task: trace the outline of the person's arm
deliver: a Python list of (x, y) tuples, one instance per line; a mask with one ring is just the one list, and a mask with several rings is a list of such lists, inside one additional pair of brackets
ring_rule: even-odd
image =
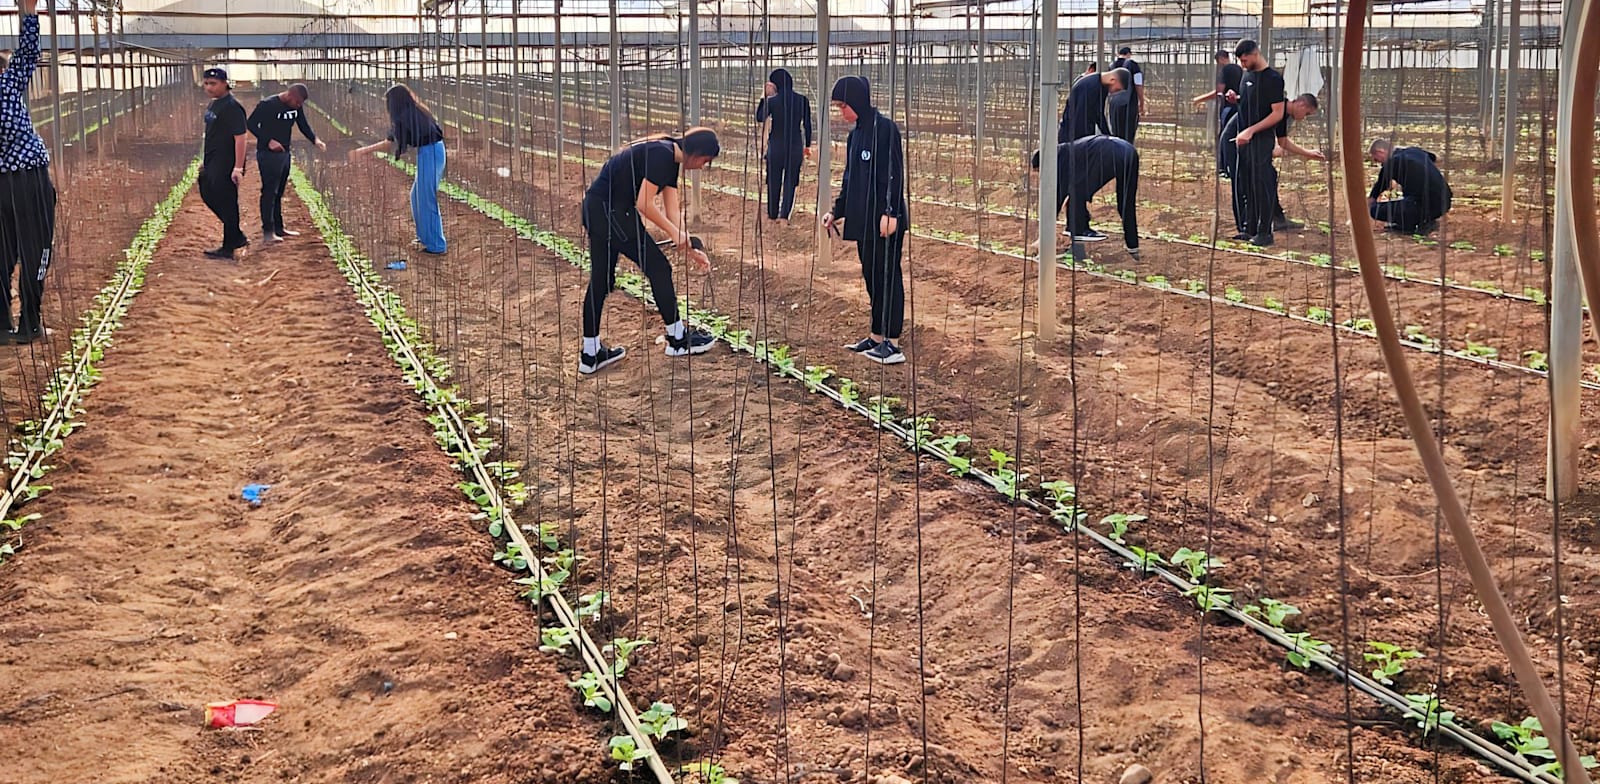
[(1285, 110), (1285, 101), (1279, 101), (1272, 104), (1272, 108), (1267, 117), (1243, 130), (1236, 137), (1236, 144), (1243, 146), (1247, 144), (1256, 133), (1273, 128), (1282, 120)]
[(231, 112), (231, 128), (233, 135), (235, 150), (235, 162), (232, 173), (232, 180), (236, 186), (242, 181), (245, 168), (247, 141), (248, 137), (246, 117), (243, 107), (235, 101), (236, 110)]
[(349, 154), (349, 160), (354, 161), (386, 147), (390, 147), (392, 143), (390, 140), (384, 140), (352, 150)]
[(764, 96), (758, 102), (758, 106), (755, 115), (755, 122), (759, 124), (764, 123), (769, 119), (770, 115), (769, 102), (770, 104), (770, 97)]
[(265, 127), (265, 120), (270, 116), (270, 112), (265, 109), (267, 100), (259, 101), (246, 120), (246, 127), (249, 133), (255, 137), (258, 149), (269, 149), (275, 151), (281, 151), (281, 145), (276, 145), (267, 137)]
[(1195, 96), (1192, 100), (1192, 104), (1198, 108), (1204, 103), (1222, 98), (1226, 91), (1226, 85), (1219, 82), (1214, 90)]
[(1136, 77), (1137, 81), (1135, 88), (1138, 105), (1138, 116), (1143, 117), (1146, 112), (1146, 107), (1145, 88), (1143, 82), (1143, 75), (1142, 71)]
[(1321, 151), (1302, 147), (1288, 137), (1282, 137), (1278, 140), (1284, 150), (1290, 153), (1309, 160), (1325, 161), (1326, 157)]
[[(850, 185), (850, 173), (849, 138), (854, 137), (856, 131), (852, 130), (850, 135), (847, 139), (846, 156), (840, 187), (830, 211), (821, 218), (825, 229), (831, 229), (836, 225), (843, 223), (846, 206), (846, 198)], [(819, 177), (826, 177), (828, 172), (819, 172)]]
[(805, 155), (809, 158), (811, 154), (811, 148), (813, 144), (813, 121), (811, 107), (808, 98), (801, 96), (802, 119), (805, 137)]
[(1389, 188), (1389, 186), (1392, 181), (1393, 173), (1390, 162), (1386, 161), (1380, 168), (1376, 181), (1368, 197), (1369, 203), (1377, 201)]
[(7, 94), (23, 96), (40, 59), (40, 45), (39, 18), (36, 13), (37, 0), (20, 0), (19, 5), (20, 16), (18, 45), (11, 58), (8, 66), (0, 78), (0, 90)]
[(889, 237), (896, 233), (907, 214), (904, 189), (904, 157), (901, 134), (897, 123), (888, 120), (884, 142), (888, 146), (890, 153), (884, 196), (884, 212), (880, 222), (880, 236)]
[(326, 151), (327, 147), (324, 141), (318, 139), (310, 126), (305, 110), (303, 108), (298, 112), (297, 121), (297, 125), (303, 136), (313, 143), (319, 150)]
[(641, 184), (637, 195), (636, 208), (642, 218), (648, 221), (665, 233), (674, 244), (687, 244), (688, 240), (687, 234), (670, 218), (662, 210), (655, 200), (658, 195), (662, 195), (664, 201), (668, 200), (677, 201), (677, 188), (664, 188), (646, 178)]

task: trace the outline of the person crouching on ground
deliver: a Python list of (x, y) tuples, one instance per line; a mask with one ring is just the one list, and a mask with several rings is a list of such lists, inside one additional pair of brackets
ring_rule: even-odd
[(900, 364), (906, 359), (899, 345), (904, 319), (904, 284), (901, 264), (905, 232), (910, 228), (904, 189), (904, 162), (901, 132), (897, 124), (873, 107), (868, 83), (859, 76), (845, 76), (834, 85), (829, 99), (845, 123), (850, 124), (844, 173), (837, 198), (830, 212), (822, 217), (822, 226), (832, 234), (837, 228), (845, 241), (856, 241), (871, 308), (871, 336), (845, 347), (879, 364)]
[(708, 128), (693, 128), (677, 139), (663, 135), (638, 140), (621, 149), (607, 161), (589, 187), (582, 202), (582, 223), (589, 239), (590, 277), (583, 304), (583, 343), (578, 370), (589, 375), (625, 357), (625, 348), (604, 346), (600, 338), (601, 309), (608, 294), (614, 288), (619, 253), (636, 262), (650, 283), (652, 295), (666, 327), (666, 356), (679, 357), (710, 351), (715, 337), (701, 329), (687, 327), (681, 316), (669, 259), (645, 229), (645, 219), (666, 234), (668, 243), (686, 250), (689, 261), (698, 271), (709, 271), (709, 262), (700, 239), (692, 236), (680, 224), (683, 213), (679, 185), (681, 171), (705, 168), (721, 153), (717, 135)]
[[(1429, 151), (1415, 147), (1394, 147), (1387, 139), (1377, 139), (1369, 146), (1369, 158), (1381, 166), (1377, 180), (1368, 196), (1369, 213), (1374, 220), (1386, 223), (1389, 229), (1407, 233), (1428, 234), (1437, 229), (1439, 219), (1451, 208), (1453, 194), (1437, 164), (1437, 157)], [(1377, 201), (1392, 185), (1397, 183), (1404, 193), (1401, 199)]]

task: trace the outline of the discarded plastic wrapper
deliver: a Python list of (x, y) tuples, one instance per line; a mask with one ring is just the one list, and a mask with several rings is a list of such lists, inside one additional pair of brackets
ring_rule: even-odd
[(258, 700), (243, 699), (224, 702), (207, 703), (205, 710), (206, 725), (211, 728), (241, 727), (254, 725), (274, 712), (278, 707), (276, 703)]
[(388, 262), (384, 267), (389, 270), (402, 271), (407, 269), (407, 263), (401, 259)]
[(270, 485), (264, 484), (251, 484), (245, 486), (241, 492), (241, 498), (254, 506), (260, 506), (263, 494), (270, 488)]

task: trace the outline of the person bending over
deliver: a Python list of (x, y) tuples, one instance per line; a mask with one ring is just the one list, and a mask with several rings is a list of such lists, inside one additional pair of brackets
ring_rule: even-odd
[(203, 89), (212, 100), (204, 115), (205, 127), (202, 164), (199, 175), (199, 190), (205, 205), (223, 222), (223, 241), (217, 249), (204, 251), (206, 257), (232, 259), (236, 250), (250, 244), (241, 229), (238, 192), (244, 174), (246, 138), (246, 115), (242, 106), (232, 94), (227, 72), (218, 66), (203, 71)]
[[(1437, 164), (1437, 156), (1419, 147), (1395, 147), (1386, 139), (1376, 139), (1369, 146), (1369, 158), (1380, 165), (1380, 172), (1368, 198), (1369, 212), (1374, 220), (1386, 223), (1389, 229), (1407, 233), (1428, 234), (1437, 229), (1439, 219), (1451, 209), (1452, 192)], [(1378, 200), (1392, 185), (1400, 186), (1403, 197), (1384, 201)]]
[[(1114, 180), (1116, 184), (1117, 208), (1121, 219), (1126, 250), (1136, 259), (1140, 257), (1140, 249), (1136, 210), (1139, 173), (1139, 155), (1134, 145), (1118, 137), (1106, 136), (1093, 136), (1059, 145), (1057, 152), (1057, 181), (1056, 200), (1058, 213), (1064, 202), (1068, 204), (1068, 226), (1075, 242), (1093, 242), (1105, 239), (1104, 235), (1090, 230), (1088, 205), (1098, 191)], [(1037, 151), (1032, 156), (1031, 166), (1035, 173), (1040, 169), (1041, 154)]]
[(1119, 57), (1113, 61), (1112, 69), (1127, 69), (1131, 77), (1132, 88), (1114, 93), (1109, 97), (1110, 113), (1110, 123), (1112, 134), (1129, 142), (1134, 142), (1139, 122), (1146, 112), (1145, 91), (1145, 76), (1141, 65), (1133, 59), (1131, 46), (1123, 46), (1118, 51)]
[(903, 363), (906, 359), (899, 345), (904, 320), (903, 245), (909, 222), (905, 193), (904, 161), (900, 127), (873, 107), (868, 82), (857, 76), (845, 76), (834, 85), (829, 98), (844, 122), (850, 125), (844, 175), (832, 210), (822, 217), (822, 226), (831, 233), (840, 228), (843, 240), (855, 241), (870, 302), (871, 316), (870, 336), (845, 347), (883, 365)]
[(395, 84), (385, 93), (385, 102), (391, 125), (386, 140), (352, 150), (349, 158), (354, 161), (386, 146), (393, 146), (391, 153), (396, 159), (412, 147), (417, 150), (416, 176), (410, 194), (410, 205), (418, 241), (424, 252), (435, 255), (443, 254), (448, 250), (437, 192), (445, 172), (447, 157), (442, 130), (427, 106), (405, 85)]
[(796, 187), (799, 179), (802, 162), (810, 158), (813, 139), (812, 111), (809, 99), (794, 90), (792, 74), (779, 67), (771, 72), (755, 116), (757, 124), (770, 121), (766, 154), (768, 195), (767, 210), (769, 220), (787, 222), (792, 214)]
[(1107, 135), (1111, 133), (1106, 117), (1105, 106), (1108, 96), (1128, 90), (1132, 85), (1132, 74), (1126, 69), (1114, 69), (1109, 71), (1085, 74), (1077, 79), (1070, 90), (1066, 105), (1063, 109), (1058, 142), (1066, 142), (1097, 134)]
[[(45, 336), (41, 314), (43, 283), (51, 259), (56, 212), (56, 192), (49, 174), (49, 157), (46, 147), (36, 131), (27, 108), (27, 89), (40, 58), (40, 22), (36, 12), (38, 0), (19, 0), (20, 28), (18, 44), (0, 77), (0, 252), (5, 256), (0, 262), (1, 317), (0, 343), (28, 344)], [(18, 317), (14, 330), (11, 312), (11, 283), (20, 262)]]
[(643, 225), (646, 220), (667, 235), (667, 243), (687, 249), (688, 260), (701, 272), (710, 268), (700, 239), (689, 235), (679, 222), (683, 215), (679, 186), (681, 170), (701, 170), (721, 153), (717, 135), (708, 128), (692, 128), (680, 138), (657, 136), (635, 141), (613, 155), (590, 184), (582, 201), (582, 224), (587, 232), (591, 270), (582, 310), (583, 341), (578, 370), (589, 375), (625, 357), (625, 348), (604, 346), (599, 335), (604, 301), (614, 287), (619, 254), (633, 260), (645, 275), (666, 328), (666, 356), (677, 357), (704, 353), (713, 347), (715, 338), (705, 330), (688, 328), (680, 314), (670, 261)]
[(1239, 157), (1233, 182), (1234, 198), (1240, 212), (1242, 238), (1260, 247), (1273, 245), (1273, 217), (1276, 213), (1276, 171), (1273, 164), (1273, 153), (1276, 148), (1275, 129), (1285, 116), (1284, 80), (1278, 72), (1268, 66), (1267, 59), (1255, 41), (1245, 38), (1235, 47), (1235, 53), (1245, 70), (1241, 85), (1238, 116), (1234, 121), (1238, 130), (1232, 137)]
[[(1302, 147), (1290, 137), (1293, 122), (1303, 120), (1316, 113), (1319, 107), (1318, 100), (1314, 94), (1306, 93), (1286, 103), (1284, 119), (1274, 128), (1277, 147), (1273, 153), (1275, 158), (1287, 153), (1309, 160), (1326, 161), (1326, 157), (1321, 151)], [(1298, 230), (1304, 228), (1304, 224), (1288, 219), (1283, 211), (1281, 198), (1279, 194), (1279, 179), (1275, 166), (1272, 171), (1273, 210), (1272, 225), (1274, 232)], [(1236, 241), (1251, 239), (1243, 235), (1243, 228), (1241, 223), (1240, 234), (1235, 236)], [(1236, 224), (1240, 224), (1240, 211), (1236, 204), (1234, 212)]]
[(297, 126), (303, 136), (325, 152), (326, 143), (318, 139), (310, 127), (303, 107), (309, 96), (309, 88), (297, 82), (284, 91), (259, 102), (247, 120), (247, 128), (256, 137), (258, 170), (262, 179), (260, 207), (264, 243), (275, 243), (299, 233), (285, 228), (281, 204), (289, 179), (293, 128)]

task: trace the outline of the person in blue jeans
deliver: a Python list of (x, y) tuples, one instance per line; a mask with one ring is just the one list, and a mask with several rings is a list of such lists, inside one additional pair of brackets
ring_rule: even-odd
[(446, 154), (442, 131), (430, 111), (406, 85), (396, 84), (388, 90), (385, 97), (391, 128), (385, 140), (352, 151), (350, 160), (355, 161), (388, 145), (393, 144), (392, 156), (399, 157), (412, 147), (417, 150), (417, 174), (410, 196), (411, 209), (419, 242), (426, 253), (438, 255), (446, 252), (447, 246), (437, 194), (446, 166)]

